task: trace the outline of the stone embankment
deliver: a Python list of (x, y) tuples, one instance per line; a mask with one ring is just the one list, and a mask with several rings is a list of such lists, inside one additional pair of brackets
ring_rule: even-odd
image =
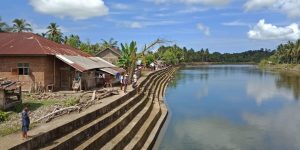
[(79, 118), (73, 120), (63, 125), (57, 127), (49, 131), (40, 134), (27, 141), (10, 148), (11, 149), (56, 149), (54, 150), (76, 149), (151, 149), (155, 142), (157, 136), (167, 116), (168, 111), (164, 103), (163, 96), (168, 82), (176, 70), (175, 68), (167, 68), (150, 74), (145, 80), (140, 83), (136, 89), (108, 104)]

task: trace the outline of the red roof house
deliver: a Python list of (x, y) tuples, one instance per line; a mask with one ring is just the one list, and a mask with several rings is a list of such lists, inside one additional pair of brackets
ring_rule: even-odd
[(93, 57), (89, 54), (64, 44), (59, 44), (32, 33), (0, 33), (0, 78), (6, 78), (11, 80), (20, 81), (23, 83), (22, 89), (27, 91), (36, 90), (47, 89), (47, 87), (52, 87), (56, 90), (70, 90), (72, 86), (72, 81), (79, 76), (85, 79), (84, 82), (87, 85), (95, 85), (95, 70), (98, 69), (109, 70), (110, 75), (117, 72), (111, 68), (117, 67), (98, 57)]

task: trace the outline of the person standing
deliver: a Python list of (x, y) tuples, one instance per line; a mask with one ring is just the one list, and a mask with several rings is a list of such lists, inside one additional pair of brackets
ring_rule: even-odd
[(121, 91), (123, 89), (123, 85), (124, 75), (122, 73), (120, 76), (120, 81), (121, 87), (120, 85)]
[(126, 73), (123, 80), (124, 88), (124, 93), (128, 92), (127, 91), (128, 79), (129, 77), (127, 73)]
[(132, 87), (135, 88), (137, 83), (137, 73), (135, 72), (133, 76), (133, 82)]
[(29, 130), (30, 121), (28, 113), (29, 113), (29, 111), (27, 107), (25, 107), (22, 112), (21, 114), (22, 120), (22, 135), (23, 139), (27, 139), (28, 137), (27, 133)]

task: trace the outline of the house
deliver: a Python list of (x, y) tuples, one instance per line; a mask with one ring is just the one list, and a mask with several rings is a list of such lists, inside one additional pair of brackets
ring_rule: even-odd
[(97, 54), (95, 55), (98, 57), (102, 58), (107, 61), (111, 63), (116, 64), (118, 60), (121, 56), (121, 53), (119, 49), (115, 48), (107, 48), (101, 51)]
[(29, 91), (34, 91), (43, 89), (63, 90), (71, 90), (74, 82), (72, 81), (80, 79), (80, 82), (84, 84), (81, 86), (85, 89), (94, 88), (97, 82), (97, 73), (104, 72), (113, 75), (117, 74), (120, 70), (112, 64), (98, 57), (94, 57), (86, 53), (67, 45), (59, 44), (32, 33), (0, 33), (0, 78), (5, 78), (16, 81), (20, 81), (22, 84), (22, 90)]

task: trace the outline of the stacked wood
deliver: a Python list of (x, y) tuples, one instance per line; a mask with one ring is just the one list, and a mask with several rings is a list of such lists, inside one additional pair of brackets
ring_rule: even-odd
[[(35, 123), (43, 121), (48, 122), (57, 117), (77, 111), (79, 114), (82, 109), (86, 109), (91, 106), (98, 103), (102, 103), (102, 101), (100, 100), (113, 95), (117, 95), (119, 94), (118, 90), (108, 90), (104, 89), (102, 90), (98, 90), (90, 91), (82, 93), (79, 97), (80, 99), (79, 103), (74, 106), (67, 107), (57, 106), (53, 111), (38, 119), (34, 121)], [(53, 96), (53, 93), (47, 93), (51, 95), (47, 96), (44, 96), (47, 94), (42, 95), (42, 97), (47, 98)], [(89, 97), (90, 97), (88, 100), (86, 99)]]
[(21, 102), (22, 102), (21, 93), (22, 95), (21, 87), (21, 83), (19, 82), (8, 80), (5, 78), (0, 78), (0, 108), (1, 110), (5, 110), (16, 105)]

